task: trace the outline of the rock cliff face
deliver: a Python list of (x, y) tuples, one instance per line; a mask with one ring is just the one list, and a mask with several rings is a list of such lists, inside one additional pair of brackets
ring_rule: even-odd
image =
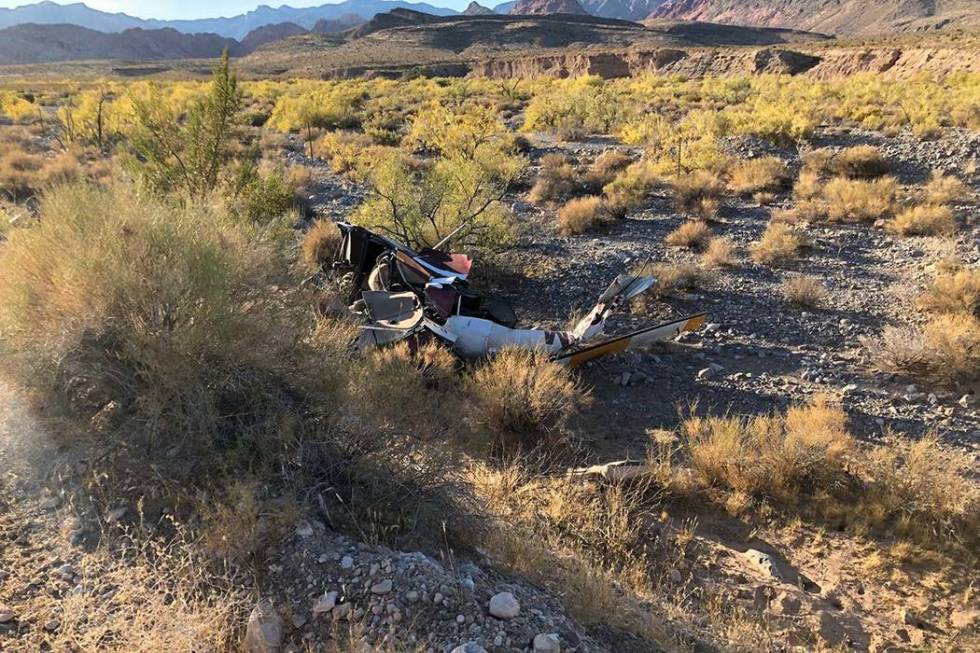
[(951, 48), (898, 48), (866, 49), (842, 48), (803, 52), (781, 48), (733, 49), (691, 49), (663, 48), (625, 51), (617, 53), (580, 53), (492, 59), (471, 64), (471, 74), (494, 78), (517, 77), (566, 77), (586, 74), (609, 78), (625, 77), (649, 72), (695, 76), (719, 75), (774, 74), (808, 75), (819, 79), (851, 75), (861, 72), (873, 72), (894, 77), (905, 78), (924, 73), (940, 76), (954, 72), (980, 72), (980, 51), (964, 51)]
[(588, 13), (577, 0), (519, 0), (509, 12), (513, 15), (534, 15), (561, 14), (588, 15)]
[(872, 34), (899, 31), (919, 31), (955, 27), (968, 27), (980, 25), (980, 0), (665, 0), (649, 14), (650, 18), (705, 21), (744, 25), (787, 27), (831, 34)]

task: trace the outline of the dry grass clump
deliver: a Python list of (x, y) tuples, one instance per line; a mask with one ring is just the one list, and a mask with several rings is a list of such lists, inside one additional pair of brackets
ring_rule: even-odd
[(752, 260), (760, 264), (773, 265), (783, 264), (796, 258), (805, 244), (804, 238), (791, 227), (785, 224), (770, 222), (758, 241), (752, 244), (750, 248), (750, 253)]
[(865, 345), (881, 369), (945, 386), (967, 385), (980, 380), (980, 320), (972, 315), (964, 314), (946, 314), (935, 317), (923, 326), (886, 327), (879, 338), (865, 339)]
[(440, 407), (453, 396), (458, 387), (455, 358), (446, 348), (433, 341), (413, 352), (405, 341), (393, 346), (370, 351), (353, 373), (351, 395), (358, 397), (360, 402), (370, 409), (362, 411), (360, 419), (371, 427), (367, 431), (406, 432), (416, 429), (428, 432), (436, 430), (440, 421)]
[[(635, 273), (651, 275), (657, 280), (654, 290), (654, 296), (661, 296), (683, 291), (692, 291), (707, 287), (714, 279), (714, 274), (709, 270), (693, 262), (684, 261), (676, 263), (660, 262), (644, 266)], [(637, 301), (641, 303), (645, 300), (642, 295)]]
[(818, 308), (826, 298), (827, 292), (825, 287), (817, 278), (801, 275), (795, 275), (784, 280), (780, 287), (781, 292), (785, 300), (797, 306), (808, 308)]
[(141, 425), (128, 431), (164, 444), (169, 436), (202, 448), (236, 446), (235, 435), (277, 438), (283, 406), (278, 389), (283, 383), (329, 396), (326, 366), (300, 344), (310, 317), (307, 303), (268, 289), (282, 284), (285, 272), (275, 246), (264, 234), (199, 206), (174, 206), (119, 186), (106, 190), (79, 184), (55, 189), (43, 197), (36, 227), (16, 230), (0, 250), (0, 328), (4, 367), (17, 379), (48, 394), (55, 406), (68, 382), (72, 412), (86, 418), (113, 399)]
[(740, 161), (730, 168), (728, 186), (731, 191), (745, 196), (749, 196), (764, 191), (772, 192), (780, 189), (787, 183), (788, 173), (785, 163), (777, 157), (770, 156), (754, 159)]
[(893, 233), (904, 236), (927, 236), (950, 235), (956, 232), (956, 224), (951, 210), (947, 206), (929, 205), (920, 205), (904, 210), (886, 224), (886, 229)]
[(820, 196), (822, 186), (819, 175), (804, 169), (800, 174), (794, 185), (793, 193), (794, 197), (797, 201), (806, 200), (812, 200)]
[(258, 483), (253, 481), (237, 480), (221, 490), (220, 496), (210, 496), (198, 506), (201, 519), (201, 545), (210, 555), (224, 562), (235, 565), (248, 561), (295, 526), (300, 517), (300, 509), (294, 499), (259, 499)]
[(604, 210), (602, 198), (594, 196), (570, 199), (559, 210), (557, 216), (560, 232), (564, 235), (577, 235), (585, 233), (597, 227), (606, 221), (607, 216)]
[(830, 164), (835, 154), (831, 148), (824, 147), (811, 150), (801, 155), (803, 166), (801, 171), (801, 175), (806, 174), (818, 177), (829, 173), (830, 169)]
[(672, 247), (682, 247), (692, 249), (701, 250), (705, 248), (712, 237), (712, 233), (710, 227), (702, 221), (689, 220), (685, 222), (668, 234), (664, 240), (665, 244)]
[(980, 270), (953, 262), (939, 266), (936, 275), (931, 284), (919, 297), (918, 303), (923, 309), (938, 313), (962, 313), (980, 318)]
[(672, 183), (674, 202), (676, 209), (680, 212), (689, 214), (704, 219), (712, 217), (717, 213), (726, 186), (717, 175), (711, 172), (701, 170), (676, 178)]
[(542, 156), (541, 165), (536, 182), (529, 192), (528, 199), (533, 203), (551, 202), (560, 200), (571, 194), (579, 184), (578, 172), (570, 159), (564, 155), (553, 153)]
[(701, 485), (726, 489), (728, 494), (716, 499), (740, 513), (753, 497), (771, 501), (806, 514), (828, 517), (836, 524), (849, 523), (859, 527), (885, 527), (936, 546), (936, 536), (972, 546), (980, 535), (980, 484), (973, 475), (973, 461), (970, 454), (944, 447), (933, 434), (916, 441), (891, 437), (878, 446), (860, 446), (849, 433), (841, 406), (819, 394), (806, 404), (791, 408), (783, 415), (707, 417), (690, 416), (681, 425), (682, 445), (678, 450), (671, 444), (669, 457), (662, 456), (662, 446), (650, 455), (652, 477), (673, 477), (667, 482), (683, 490), (688, 465)]
[(933, 170), (931, 176), (930, 181), (923, 187), (924, 200), (927, 204), (938, 205), (945, 205), (957, 199), (962, 199), (968, 194), (969, 190), (965, 184), (955, 176), (949, 175), (945, 175), (939, 170)]
[(826, 183), (822, 191), (822, 198), (826, 204), (826, 214), (828, 219), (834, 221), (872, 222), (878, 219), (889, 217), (893, 213), (897, 186), (894, 178), (883, 178), (870, 181), (835, 178)]
[(734, 244), (730, 238), (726, 237), (714, 237), (709, 240), (702, 257), (702, 263), (707, 266), (716, 268), (721, 267), (731, 267), (735, 265)]
[(335, 255), (342, 239), (342, 235), (339, 228), (331, 219), (319, 219), (312, 224), (304, 237), (301, 248), (303, 262), (310, 271), (315, 272), (322, 270), (332, 264)]
[(807, 405), (790, 408), (784, 416), (770, 415), (751, 418), (733, 417), (691, 417), (684, 421), (682, 428), (691, 465), (700, 478), (708, 485), (721, 485), (741, 493), (793, 503), (801, 496), (842, 483), (845, 476), (845, 461), (855, 445), (846, 428), (846, 416), (842, 409), (824, 396), (817, 396)]
[(615, 177), (632, 163), (631, 157), (625, 152), (618, 150), (607, 150), (598, 156), (585, 175), (586, 183), (597, 188), (601, 188), (613, 181)]
[(877, 147), (869, 145), (861, 145), (843, 149), (831, 158), (827, 164), (826, 171), (834, 175), (854, 179), (871, 179), (883, 176), (889, 172), (890, 166)]
[(229, 579), (207, 574), (207, 561), (188, 552), (187, 547), (157, 544), (152, 547), (136, 546), (137, 556), (114, 558), (101, 550), (87, 555), (74, 564), (114, 591), (102, 592), (69, 592), (60, 600), (42, 594), (32, 607), (37, 614), (58, 618), (59, 626), (54, 633), (36, 627), (21, 635), (18, 641), (28, 650), (44, 649), (117, 652), (144, 651), (159, 653), (170, 651), (235, 650), (240, 644), (241, 627), (248, 615), (252, 598), (245, 592), (234, 588), (239, 584)]
[(569, 369), (550, 360), (546, 352), (507, 348), (503, 350), (472, 373), (469, 378), (469, 393), (473, 401), (473, 418), (480, 425), (502, 438), (524, 439), (538, 434), (555, 435), (560, 431), (569, 417), (592, 401), (590, 394), (573, 375)]
[(873, 447), (863, 459), (862, 472), (866, 477), (867, 495), (866, 502), (877, 519), (895, 519), (899, 533), (951, 536), (968, 541), (975, 541), (980, 532), (980, 485), (971, 477), (975, 471), (975, 464), (970, 454), (943, 446), (936, 434), (931, 433), (916, 441), (892, 436), (886, 445)]

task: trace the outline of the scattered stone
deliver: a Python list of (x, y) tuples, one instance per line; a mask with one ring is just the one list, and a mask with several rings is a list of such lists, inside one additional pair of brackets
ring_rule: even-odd
[(45, 622), (43, 626), (44, 630), (48, 632), (53, 632), (59, 629), (61, 624), (60, 620), (56, 619), (51, 619)]
[(389, 593), (392, 589), (393, 583), (391, 579), (385, 579), (381, 581), (372, 585), (370, 589), (371, 593), (381, 595)]
[(15, 612), (11, 609), (4, 606), (0, 606), (0, 624), (4, 624), (12, 622), (16, 616)]
[(470, 641), (469, 643), (463, 644), (452, 649), (451, 653), (487, 653), (486, 649), (479, 645)]
[(309, 522), (305, 521), (301, 521), (298, 525), (295, 530), (296, 535), (300, 537), (305, 538), (311, 537), (314, 535), (314, 531), (313, 527)]
[(334, 609), (338, 595), (338, 591), (329, 591), (319, 598), (312, 608), (312, 614), (317, 615), (328, 612)]
[(283, 624), (281, 618), (268, 600), (261, 600), (251, 612), (247, 625), (245, 638), (243, 647), (246, 653), (278, 653), (281, 649)]
[(110, 523), (114, 523), (118, 522), (124, 518), (128, 511), (128, 507), (124, 506), (120, 506), (112, 510), (107, 513), (105, 518), (106, 522)]
[(769, 554), (753, 549), (749, 549), (742, 554), (754, 565), (768, 575), (778, 579), (782, 579), (782, 575), (779, 570), (774, 558)]
[(346, 555), (341, 558), (341, 568), (346, 569), (352, 569), (354, 565), (354, 560), (350, 555)]
[(533, 649), (534, 653), (560, 653), (561, 650), (559, 638), (557, 634), (538, 634), (533, 641)]
[(520, 612), (520, 605), (511, 592), (502, 592), (495, 595), (490, 599), (489, 606), (489, 613), (493, 616), (500, 619), (510, 619), (516, 617)]

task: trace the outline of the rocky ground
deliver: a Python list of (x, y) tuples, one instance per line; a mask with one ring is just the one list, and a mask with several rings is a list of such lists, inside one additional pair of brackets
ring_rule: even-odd
[[(572, 424), (597, 462), (644, 456), (649, 429), (676, 427), (679, 412), (697, 401), (698, 411), (757, 413), (783, 408), (821, 391), (841, 398), (856, 435), (871, 441), (892, 430), (911, 438), (935, 429), (945, 441), (980, 456), (980, 414), (973, 394), (926, 386), (876, 371), (861, 341), (888, 324), (922, 321), (913, 301), (938, 260), (954, 254), (970, 265), (980, 264), (980, 212), (976, 193), (955, 205), (960, 230), (956, 239), (900, 238), (869, 225), (817, 225), (806, 228), (812, 247), (785, 269), (754, 264), (744, 251), (760, 235), (774, 209), (791, 205), (785, 193), (767, 207), (729, 196), (711, 229), (734, 240), (739, 264), (717, 272), (710, 284), (696, 292), (669, 296), (611, 320), (608, 331), (614, 333), (675, 316), (708, 311), (708, 327), (653, 350), (599, 360), (581, 370), (595, 403)], [(478, 553), (466, 559), (444, 551), (404, 552), (352, 540), (310, 519), (273, 547), (268, 564), (240, 587), (257, 604), (249, 617), (246, 642), (250, 651), (330, 651), (337, 640), (350, 635), (364, 650), (472, 653), (516, 651), (646, 651), (652, 645), (586, 627), (572, 619), (553, 595), (521, 579), (504, 574)], [(968, 650), (978, 642), (954, 633), (976, 631), (980, 617), (969, 581), (972, 572), (923, 555), (897, 565), (898, 551), (883, 556), (875, 544), (832, 529), (772, 519), (749, 526), (708, 506), (687, 506), (672, 519), (683, 520), (694, 539), (689, 552), (668, 566), (661, 590), (678, 613), (666, 615), (683, 631), (693, 622), (682, 610), (710, 586), (728, 611), (741, 611), (773, 624), (772, 650), (838, 647), (879, 651), (949, 648)], [(0, 388), (0, 651), (50, 650), (74, 616), (67, 612), (79, 597), (106, 597), (106, 564), (97, 554), (100, 530), (115, 521), (137, 519), (133, 505), (75, 506), (70, 501), (72, 483), (85, 464), (78, 453), (57, 448), (10, 388)], [(513, 303), (524, 325), (565, 326), (576, 311), (586, 310), (615, 275), (642, 262), (693, 260), (691, 254), (663, 246), (664, 236), (683, 222), (666, 193), (601, 234), (567, 237), (557, 234), (554, 208), (531, 205), (522, 192), (507, 198), (523, 228), (517, 244), (491, 260), (476, 260), (478, 281)], [(889, 140), (875, 133), (827, 130), (818, 135), (815, 146), (880, 145), (901, 184), (921, 184), (933, 168), (961, 172), (980, 156), (980, 137), (954, 133), (936, 141), (920, 141), (905, 133)], [(297, 141), (284, 156), (314, 170), (310, 202), (317, 214), (343, 220), (364, 197), (367, 190), (331, 173), (323, 162), (305, 158)], [(783, 300), (778, 285), (792, 272), (819, 277), (829, 292), (822, 308), (802, 311)], [(536, 134), (531, 159), (559, 149), (585, 164), (614, 144), (605, 139), (564, 145)], [(728, 147), (741, 157), (775, 154), (798, 166), (798, 155), (749, 139), (733, 139)], [(965, 179), (978, 193), (980, 175)]]
[[(956, 257), (970, 265), (980, 264), (980, 174), (966, 180), (975, 192), (955, 206), (961, 229), (956, 239), (898, 237), (871, 225), (826, 224), (807, 228), (811, 246), (798, 260), (779, 268), (753, 263), (744, 252), (761, 235), (773, 210), (793, 205), (785, 193), (768, 207), (730, 196), (712, 227), (715, 234), (732, 238), (738, 251), (738, 265), (721, 271), (703, 290), (670, 297), (641, 314), (619, 315), (609, 322), (608, 333), (626, 332), (655, 320), (707, 311), (709, 326), (655, 351), (596, 361), (583, 372), (599, 401), (582, 419), (582, 433), (597, 434), (596, 448), (605, 455), (639, 453), (645, 448), (646, 429), (675, 426), (679, 409), (696, 398), (701, 409), (755, 413), (780, 408), (820, 391), (841, 397), (860, 435), (873, 439), (889, 429), (916, 435), (935, 429), (948, 441), (980, 453), (980, 417), (975, 396), (968, 391), (930, 387), (874, 370), (861, 338), (876, 336), (886, 324), (919, 323), (924, 317), (913, 302), (943, 257)], [(554, 208), (533, 206), (520, 193), (508, 198), (523, 230), (518, 243), (495, 261), (475, 261), (475, 279), (481, 279), (480, 265), (493, 267), (484, 283), (514, 305), (523, 324), (565, 328), (576, 312), (590, 309), (596, 297), (616, 274), (645, 262), (694, 260), (691, 254), (663, 245), (664, 236), (684, 222), (666, 193), (601, 234), (565, 237), (557, 233)], [(892, 139), (873, 132), (827, 130), (815, 137), (813, 147), (879, 146), (900, 184), (914, 185), (926, 182), (932, 169), (959, 172), (980, 157), (980, 136), (954, 132), (936, 141), (922, 141), (905, 132)], [(323, 214), (343, 219), (362, 198), (365, 190), (328, 173), (322, 165), (291, 152), (292, 157), (319, 170), (312, 204)], [(778, 286), (788, 275), (801, 273), (819, 278), (829, 292), (823, 306), (815, 310), (797, 309), (782, 298)], [(537, 134), (532, 161), (549, 152), (563, 152), (585, 164), (606, 149), (619, 147), (604, 138), (586, 143), (561, 144)], [(731, 139), (730, 152), (745, 159), (774, 153), (798, 169), (799, 155), (755, 139)]]

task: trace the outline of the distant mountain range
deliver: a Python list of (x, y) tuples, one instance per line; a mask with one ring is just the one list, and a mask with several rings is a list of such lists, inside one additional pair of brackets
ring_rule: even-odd
[[(858, 34), (894, 31), (918, 31), (948, 27), (980, 27), (980, 0), (519, 0), (495, 5), (492, 10), (498, 14), (520, 13), (524, 14), (575, 13), (578, 5), (592, 16), (635, 21), (666, 19), (704, 21), (738, 25), (780, 27), (817, 31), (833, 34)], [(426, 3), (403, 0), (350, 0), (307, 8), (261, 6), (238, 16), (190, 20), (143, 19), (125, 14), (99, 11), (80, 3), (61, 5), (46, 1), (10, 9), (0, 8), (0, 28), (26, 24), (71, 24), (107, 33), (118, 33), (135, 28), (146, 30), (170, 28), (186, 34), (212, 34), (241, 41), (250, 33), (265, 26), (289, 23), (311, 31), (320, 20), (333, 21), (356, 14), (364, 21), (397, 8), (409, 9), (437, 16), (455, 15), (460, 12)], [(466, 11), (466, 15), (479, 15), (488, 10), (474, 2)]]
[(365, 22), (360, 16), (348, 14), (332, 20), (321, 19), (315, 23), (312, 30), (290, 22), (262, 26), (250, 32), (241, 41), (211, 33), (187, 34), (171, 28), (153, 29), (131, 28), (120, 32), (108, 33), (70, 24), (22, 24), (0, 29), (0, 64), (24, 64), (87, 60), (107, 60), (152, 61), (175, 59), (213, 58), (219, 56), (227, 49), (232, 56), (246, 56), (267, 43), (307, 34), (338, 34), (349, 31)]
[(439, 16), (454, 15), (455, 11), (421, 2), (409, 2), (401, 0), (345, 0), (339, 3), (307, 8), (294, 8), (285, 5), (277, 8), (262, 5), (251, 11), (236, 16), (193, 20), (170, 20), (142, 19), (122, 13), (109, 13), (93, 9), (81, 3), (62, 5), (47, 1), (10, 9), (0, 8), (0, 28), (31, 23), (42, 25), (68, 24), (108, 33), (117, 33), (134, 28), (147, 30), (169, 28), (188, 34), (215, 34), (222, 37), (240, 40), (254, 30), (269, 25), (292, 23), (311, 31), (319, 20), (335, 20), (346, 15), (357, 15), (366, 20), (377, 14), (397, 8), (407, 8)]

